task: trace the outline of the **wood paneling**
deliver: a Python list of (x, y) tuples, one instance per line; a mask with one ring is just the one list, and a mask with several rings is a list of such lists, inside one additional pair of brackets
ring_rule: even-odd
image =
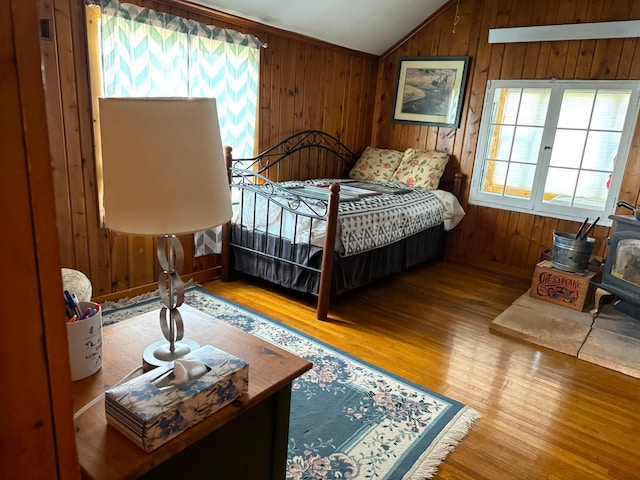
[(3, 173), (0, 177), (0, 202), (5, 229), (0, 237), (0, 248), (4, 255), (4, 279), (2, 286), (5, 294), (0, 306), (0, 372), (4, 388), (0, 408), (4, 413), (0, 422), (0, 460), (3, 478), (19, 479), (48, 478), (79, 478), (72, 414), (69, 361), (67, 356), (66, 321), (61, 293), (60, 257), (56, 231), (52, 171), (49, 159), (49, 147), (41, 69), (41, 54), (38, 47), (36, 3), (20, 0), (0, 2), (0, 103), (2, 110), (0, 117), (0, 143), (2, 147)]
[(316, 321), (314, 299), (246, 277), (232, 282), (212, 282), (204, 286), (207, 290), (272, 318), (404, 378), (475, 408), (481, 415), (468, 434), (440, 466), (434, 479), (478, 480), (545, 479), (568, 480), (640, 479), (640, 458), (638, 451), (640, 380), (554, 351), (489, 332), (490, 322), (529, 287), (530, 282), (496, 275), (457, 263), (445, 262), (416, 267), (402, 274), (383, 279), (332, 300), (329, 321)]
[[(154, 288), (159, 271), (152, 240), (114, 234), (100, 227), (97, 200), (96, 174), (94, 160), (84, 12), (83, 2), (68, 0), (38, 1), (41, 17), (51, 21), (54, 40), (42, 40), (47, 91), (47, 107), (56, 200), (55, 204), (63, 266), (83, 271), (92, 280), (94, 297), (114, 298)], [(358, 152), (370, 144), (377, 63), (377, 57), (329, 45), (325, 43), (179, 1), (152, 1), (138, 0), (133, 3), (198, 21), (255, 35), (269, 47), (261, 51), (257, 150), (262, 150), (302, 129), (321, 129), (339, 138), (351, 149)], [(186, 278), (198, 277), (201, 281), (219, 276), (219, 260), (217, 256), (193, 257), (193, 236), (182, 236), (182, 242), (187, 256), (182, 274)]]
[[(137, 1), (140, 5), (255, 35), (269, 46), (261, 52), (257, 150), (262, 150), (301, 129), (318, 128), (336, 136), (357, 153), (369, 145), (403, 150), (408, 147), (445, 150), (453, 156), (444, 176), (450, 181), (457, 169), (465, 175), (461, 200), (468, 214), (450, 236), (448, 258), (528, 278), (542, 251), (551, 248), (553, 229), (576, 230), (578, 224), (539, 216), (502, 211), (467, 204), (487, 79), (640, 79), (640, 50), (637, 39), (538, 42), (502, 45), (487, 43), (489, 29), (500, 27), (640, 19), (639, 2), (592, 0), (536, 0), (528, 3), (515, 0), (460, 0), (459, 19), (454, 31), (455, 2), (450, 2), (422, 27), (379, 59), (297, 35), (177, 0)], [(83, 12), (80, 2), (55, 0), (51, 3), (41, 1), (41, 16), (52, 19), (56, 41), (42, 41), (47, 84), (47, 106), (52, 149), (57, 216), (63, 266), (81, 269), (91, 278), (96, 297), (153, 287), (159, 270), (151, 242), (114, 234), (100, 228), (97, 209)], [(403, 56), (451, 56), (468, 55), (471, 60), (460, 129), (393, 124), (391, 114), (396, 88), (398, 59)], [(636, 204), (640, 199), (640, 129), (634, 136), (619, 199)], [(220, 267), (217, 256), (189, 258), (183, 274), (188, 278), (197, 273), (201, 278), (216, 278)], [(595, 255), (605, 255), (609, 228), (597, 227)], [(185, 245), (192, 243), (191, 236), (184, 236)]]
[[(456, 5), (453, 1), (434, 18), (404, 42), (383, 56), (379, 64), (372, 138), (377, 145), (401, 150), (409, 147), (442, 149), (452, 154), (454, 164), (466, 177), (463, 187), (462, 202), (467, 214), (459, 226), (451, 233), (448, 258), (529, 279), (542, 251), (552, 248), (552, 230), (577, 231), (578, 223), (526, 214), (468, 205), (469, 182), (473, 167), (486, 85), (489, 79), (640, 79), (640, 43), (637, 38), (625, 39), (516, 43), (512, 44), (488, 44), (488, 32), (491, 28), (640, 19), (640, 3), (626, 0), (605, 1), (601, 0), (538, 0), (527, 2), (516, 0), (460, 0), (460, 21), (452, 33)], [(396, 87), (396, 69), (401, 56), (432, 56), (470, 55), (471, 63), (460, 129), (452, 129), (393, 124), (390, 115)], [(640, 199), (640, 134), (637, 128), (633, 141), (619, 198), (634, 204)], [(594, 232), (597, 242), (594, 254), (606, 255), (606, 239), (610, 232), (607, 227), (596, 227)], [(457, 168), (448, 167), (445, 176), (452, 175)]]

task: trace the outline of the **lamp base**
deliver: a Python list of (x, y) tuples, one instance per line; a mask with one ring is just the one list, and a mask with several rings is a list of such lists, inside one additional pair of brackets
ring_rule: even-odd
[(195, 341), (188, 339), (183, 339), (174, 343), (174, 352), (170, 351), (169, 342), (166, 340), (161, 340), (153, 343), (146, 347), (143, 353), (143, 367), (144, 371), (148, 371), (172, 361), (185, 355), (190, 352), (200, 348), (200, 345)]

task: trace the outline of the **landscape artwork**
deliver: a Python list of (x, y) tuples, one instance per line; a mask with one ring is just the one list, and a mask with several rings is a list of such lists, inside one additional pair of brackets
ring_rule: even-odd
[(451, 69), (421, 69), (409, 68), (407, 70), (405, 83), (402, 95), (402, 104), (401, 111), (404, 113), (447, 115), (449, 111), (451, 103), (451, 94), (453, 90), (456, 75), (456, 71)]
[(468, 65), (468, 57), (426, 57), (422, 58), (401, 58), (399, 66), (395, 105), (393, 118), (394, 122), (446, 126), (455, 128), (459, 127), (459, 120)]

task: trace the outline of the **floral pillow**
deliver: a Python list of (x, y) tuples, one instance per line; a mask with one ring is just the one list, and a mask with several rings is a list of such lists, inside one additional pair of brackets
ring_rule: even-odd
[(408, 148), (405, 152), (400, 164), (390, 179), (390, 181), (403, 183), (411, 187), (420, 187), (430, 189), (437, 189), (445, 167), (449, 159), (449, 155), (445, 152), (431, 151)]
[(349, 177), (353, 179), (362, 180), (382, 181), (384, 182), (389, 181), (391, 177), (398, 167), (403, 157), (403, 152), (387, 149), (380, 149), (367, 146), (358, 160), (349, 173)]

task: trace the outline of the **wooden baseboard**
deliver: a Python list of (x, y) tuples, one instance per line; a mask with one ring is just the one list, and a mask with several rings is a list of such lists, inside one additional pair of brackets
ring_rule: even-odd
[[(124, 290), (122, 290), (99, 296), (91, 298), (93, 302), (102, 303), (105, 301), (116, 301), (125, 297), (131, 298), (136, 296), (156, 290), (158, 287), (158, 283), (151, 283)], [(190, 280), (196, 283), (206, 283), (220, 278), (220, 266), (213, 268), (187, 274), (180, 276), (186, 282)]]

